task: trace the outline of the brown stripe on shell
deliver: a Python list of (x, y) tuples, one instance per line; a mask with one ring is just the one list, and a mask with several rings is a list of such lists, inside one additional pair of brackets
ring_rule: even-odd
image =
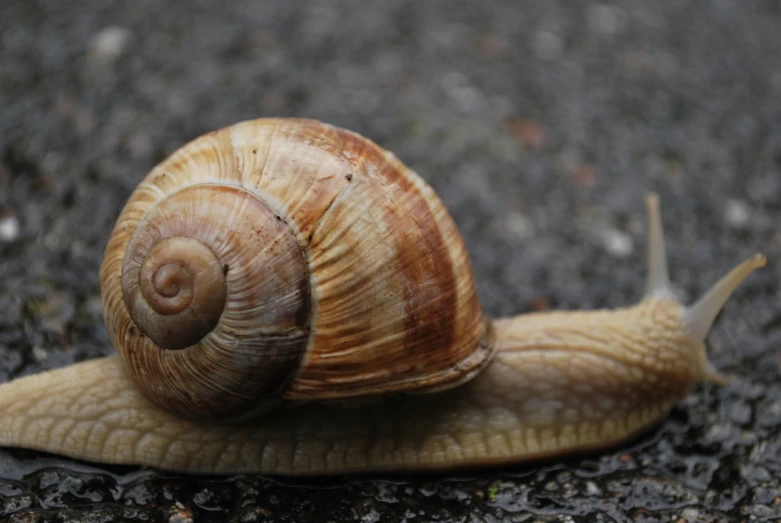
[[(465, 248), (459, 248), (461, 240), (449, 216), (433, 216), (436, 211), (447, 214), (439, 200), (431, 201), (421, 189), (421, 197), (412, 208), (407, 218), (412, 220), (419, 228), (396, 228), (401, 232), (395, 236), (397, 242), (398, 266), (404, 268), (400, 274), (405, 278), (404, 297), (406, 316), (404, 324), (407, 350), (417, 361), (417, 365), (431, 374), (426, 379), (429, 385), (418, 379), (419, 389), (439, 390), (468, 380), (489, 362), (491, 351), (487, 344), (464, 345), (464, 331), (475, 337), (483, 336), (485, 323), (472, 277), (471, 267)], [(401, 184), (404, 191), (414, 191), (413, 183)], [(438, 227), (423, 226), (433, 218), (437, 221)], [(474, 343), (474, 338), (466, 337), (467, 343)], [(421, 256), (423, 250), (430, 254)]]
[(447, 388), (471, 377), (490, 360), (494, 347), (480, 343), (486, 328), (463, 242), (452, 220), (431, 188), (390, 154), (368, 140), (350, 132), (332, 129), (332, 153), (351, 161), (353, 167), (348, 186), (336, 198), (315, 229), (310, 247), (311, 272), (316, 275), (317, 307), (315, 329), (306, 362), (286, 397), (298, 399), (340, 397), (429, 388)]

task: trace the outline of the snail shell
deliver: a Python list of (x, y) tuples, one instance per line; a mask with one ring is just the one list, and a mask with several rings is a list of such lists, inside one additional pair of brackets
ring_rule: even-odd
[(292, 119), (263, 119), (241, 123), (196, 138), (152, 170), (130, 197), (115, 226), (100, 273), (102, 304), (108, 331), (132, 380), (156, 405), (188, 417), (203, 419), (239, 419), (258, 415), (282, 400), (317, 400), (448, 389), (470, 379), (489, 363), (495, 350), (490, 325), (482, 313), (465, 245), (451, 217), (432, 189), (391, 154), (364, 137), (316, 121)]

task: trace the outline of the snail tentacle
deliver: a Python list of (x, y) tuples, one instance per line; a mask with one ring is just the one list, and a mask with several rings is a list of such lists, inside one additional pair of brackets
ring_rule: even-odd
[[(767, 262), (766, 257), (760, 253), (755, 255), (736, 266), (727, 274), (723, 277), (695, 303), (687, 308), (684, 315), (684, 320), (686, 328), (693, 340), (703, 343), (720, 311), (734, 291), (747, 276), (755, 270), (765, 266)], [(710, 360), (705, 362), (704, 376), (707, 380), (723, 386), (729, 382), (729, 377), (717, 370)]]
[(648, 216), (647, 275), (646, 296), (659, 296), (668, 297), (673, 296), (669, 275), (668, 265), (661, 216), (659, 209), (659, 199), (657, 194), (653, 193), (647, 196), (646, 201)]

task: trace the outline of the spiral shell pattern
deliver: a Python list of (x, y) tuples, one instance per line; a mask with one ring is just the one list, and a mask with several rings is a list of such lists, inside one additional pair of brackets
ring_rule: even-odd
[(204, 135), (179, 149), (149, 173), (123, 209), (108, 245), (100, 276), (104, 315), (110, 335), (134, 381), (152, 402), (186, 416), (215, 419), (242, 419), (260, 414), (282, 399), (303, 400), (337, 399), (405, 391), (428, 391), (451, 387), (471, 378), (489, 362), (494, 350), (478, 299), (465, 246), (450, 216), (431, 188), (390, 153), (361, 136), (311, 120), (263, 119), (241, 123)]

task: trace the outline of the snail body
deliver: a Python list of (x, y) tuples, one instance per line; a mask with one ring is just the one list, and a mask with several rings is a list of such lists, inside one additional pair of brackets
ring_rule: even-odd
[(704, 342), (713, 320), (735, 287), (765, 259), (759, 254), (737, 266), (692, 307), (680, 305), (670, 290), (657, 199), (649, 197), (649, 271), (646, 297), (630, 308), (586, 312), (542, 312), (495, 320), (483, 315), (465, 246), (453, 221), (432, 189), (388, 152), (359, 135), (310, 120), (264, 119), (237, 124), (194, 140), (152, 170), (130, 198), (117, 221), (101, 271), (101, 293), (108, 332), (119, 354), (0, 385), (0, 445), (38, 449), (91, 461), (141, 465), (193, 473), (255, 472), (290, 475), (429, 470), (524, 461), (616, 445), (659, 421), (699, 380), (724, 381), (707, 360)]

